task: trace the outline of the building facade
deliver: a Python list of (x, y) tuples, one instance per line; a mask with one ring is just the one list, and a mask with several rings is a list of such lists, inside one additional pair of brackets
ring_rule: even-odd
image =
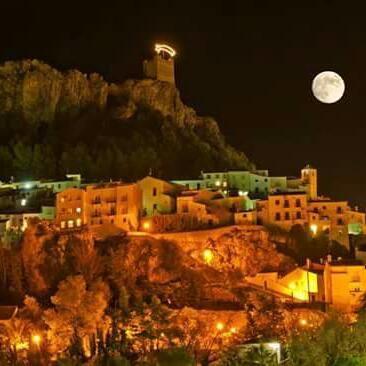
[(116, 182), (96, 185), (89, 185), (82, 189), (71, 188), (57, 194), (56, 203), (56, 221), (61, 229), (71, 229), (85, 225), (95, 227), (107, 224), (112, 224), (125, 230), (137, 230), (139, 225), (139, 219), (141, 208), (141, 191), (137, 184), (125, 184)]

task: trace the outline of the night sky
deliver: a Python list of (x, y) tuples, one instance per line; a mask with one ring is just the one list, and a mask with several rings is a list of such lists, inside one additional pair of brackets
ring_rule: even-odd
[[(301, 1), (270, 1), (277, 5), (267, 6), (265, 1), (175, 1), (159, 2), (150, 0), (142, 1), (16, 1), (1, 1), (0, 10), (0, 61), (27, 58), (38, 58), (60, 69), (77, 68), (84, 72), (99, 72), (109, 81), (122, 81), (131, 77), (142, 77), (141, 61), (152, 53), (154, 41), (163, 41), (175, 47), (178, 53), (176, 60), (176, 80), (184, 102), (196, 109), (198, 113), (215, 117), (228, 142), (246, 153), (258, 168), (268, 168), (273, 175), (296, 175), (305, 164), (310, 163), (319, 169), (320, 192), (336, 198), (347, 198), (353, 203), (366, 207), (366, 167), (364, 163), (366, 140), (366, 10), (353, 5), (359, 1), (303, 1), (304, 6), (293, 5)], [(321, 104), (311, 94), (311, 82), (313, 77), (322, 70), (334, 70), (342, 76), (346, 84), (346, 93), (341, 101), (331, 105)]]

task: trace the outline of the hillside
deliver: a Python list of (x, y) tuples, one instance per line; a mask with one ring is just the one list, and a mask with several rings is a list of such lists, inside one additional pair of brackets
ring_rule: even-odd
[(155, 176), (168, 177), (197, 176), (202, 169), (250, 169), (254, 166), (243, 153), (237, 151), (226, 143), (216, 121), (209, 117), (198, 116), (194, 110), (183, 104), (178, 90), (172, 84), (151, 80), (128, 80), (120, 84), (109, 84), (96, 74), (86, 75), (76, 70), (61, 72), (40, 61), (34, 60), (8, 61), (0, 67), (0, 179), (7, 179), (11, 176), (21, 178), (61, 177), (64, 173), (79, 172), (88, 179), (135, 179), (146, 175), (151, 168)]

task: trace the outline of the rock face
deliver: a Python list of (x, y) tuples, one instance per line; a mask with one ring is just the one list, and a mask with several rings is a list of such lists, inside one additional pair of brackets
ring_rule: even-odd
[[(31, 293), (40, 294), (51, 292), (66, 275), (82, 273), (88, 282), (103, 274), (103, 278), (114, 288), (126, 287), (131, 294), (146, 296), (157, 295), (164, 301), (178, 307), (187, 306), (212, 309), (239, 309), (243, 307), (243, 298), (240, 294), (247, 286), (243, 277), (265, 270), (279, 271), (292, 263), (277, 252), (263, 230), (249, 230), (230, 228), (201, 232), (197, 232), (196, 236), (191, 233), (190, 240), (185, 239), (183, 232), (181, 237), (176, 234), (168, 240), (160, 238), (146, 237), (131, 238), (121, 235), (95, 240), (91, 231), (83, 229), (69, 234), (60, 233), (58, 229), (49, 224), (36, 222), (26, 230), (22, 244), (22, 255), (26, 281)], [(208, 248), (214, 253), (213, 261), (208, 264), (203, 260), (202, 251)]]
[(19, 62), (7, 62), (0, 67), (0, 114), (10, 114), (18, 117), (22, 116), (24, 120), (32, 124), (39, 122), (43, 122), (52, 123), (58, 117), (72, 117), (81, 112), (85, 108), (92, 106), (102, 109), (105, 107), (108, 93), (108, 85), (99, 75), (95, 74), (87, 76), (76, 70), (72, 70), (62, 73), (43, 63), (37, 60), (26, 60)]
[(143, 105), (148, 106), (153, 109), (160, 112), (165, 117), (170, 117), (178, 126), (190, 125), (194, 125), (198, 123), (198, 118), (194, 110), (184, 105), (181, 100), (179, 92), (172, 84), (155, 80), (146, 79), (144, 80), (128, 80), (119, 86), (115, 85), (111, 85), (110, 90), (110, 94), (126, 100), (126, 104), (119, 109), (121, 119), (130, 118), (135, 113), (139, 106)]
[(213, 257), (210, 266), (221, 272), (238, 272), (245, 276), (250, 276), (263, 271), (286, 271), (293, 268), (294, 264), (290, 259), (282, 255), (276, 251), (274, 243), (269, 240), (268, 234), (262, 227), (256, 226), (231, 226), (217, 229), (169, 234), (158, 234), (154, 236), (175, 242), (183, 251), (199, 262), (204, 263), (204, 259), (203, 254), (205, 250), (210, 250)]
[[(236, 150), (226, 143), (216, 121), (210, 117), (197, 116), (194, 110), (183, 103), (175, 86), (169, 83), (155, 80), (128, 80), (120, 84), (109, 84), (96, 74), (86, 75), (76, 70), (61, 72), (38, 60), (27, 60), (16, 62), (8, 61), (0, 67), (0, 164), (7, 167), (0, 172), (0, 179), (7, 179), (11, 176), (19, 177), (28, 176), (35, 178), (52, 178), (51, 174), (60, 176), (71, 171), (81, 173), (88, 179), (138, 179), (146, 175), (151, 168), (155, 175), (164, 178), (182, 178), (188, 176), (198, 176), (201, 170), (250, 169), (255, 168), (244, 154)], [(41, 162), (37, 166), (38, 176), (34, 176), (35, 169), (27, 168), (22, 162), (29, 160), (38, 160), (33, 156), (23, 156), (13, 149), (14, 141), (24, 143), (18, 150), (27, 151), (31, 154), (41, 146), (47, 151), (47, 155), (60, 162), (56, 167), (57, 172), (49, 173), (52, 169)]]

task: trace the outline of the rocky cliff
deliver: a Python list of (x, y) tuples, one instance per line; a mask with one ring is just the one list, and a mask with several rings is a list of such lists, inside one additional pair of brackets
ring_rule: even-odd
[[(244, 154), (236, 150), (226, 143), (214, 118), (198, 116), (194, 110), (183, 103), (177, 88), (169, 83), (153, 80), (128, 80), (120, 84), (109, 84), (96, 74), (86, 75), (77, 70), (59, 71), (38, 60), (27, 60), (15, 62), (10, 61), (0, 66), (0, 164), (5, 167), (1, 173), (3, 177), (14, 175), (50, 176), (79, 171), (86, 177), (103, 179), (108, 178), (134, 178), (146, 175), (151, 168), (154, 173), (163, 177), (197, 175), (203, 169), (252, 169), (253, 165)], [(41, 155), (47, 155), (55, 163), (45, 162), (37, 156), (35, 151), (41, 151)], [(37, 169), (31, 166), (37, 164)]]
[[(241, 308), (246, 300), (247, 286), (244, 276), (253, 275), (263, 270), (280, 271), (288, 270), (293, 264), (289, 259), (279, 254), (263, 230), (241, 230), (231, 227), (224, 232), (206, 231), (206, 240), (200, 235), (189, 242), (182, 237), (176, 236), (168, 239), (148, 237), (126, 237), (122, 235), (113, 236), (96, 241), (89, 230), (80, 230), (70, 234), (61, 234), (57, 228), (45, 223), (36, 223), (26, 230), (22, 244), (22, 255), (27, 287), (32, 294), (40, 295), (54, 290), (63, 276), (82, 273), (88, 282), (103, 275), (112, 288), (119, 289), (124, 285), (133, 296), (145, 296), (158, 295), (163, 301), (177, 307), (190, 306), (201, 308)], [(202, 251), (208, 248), (214, 252), (214, 260), (208, 264), (203, 260)]]

